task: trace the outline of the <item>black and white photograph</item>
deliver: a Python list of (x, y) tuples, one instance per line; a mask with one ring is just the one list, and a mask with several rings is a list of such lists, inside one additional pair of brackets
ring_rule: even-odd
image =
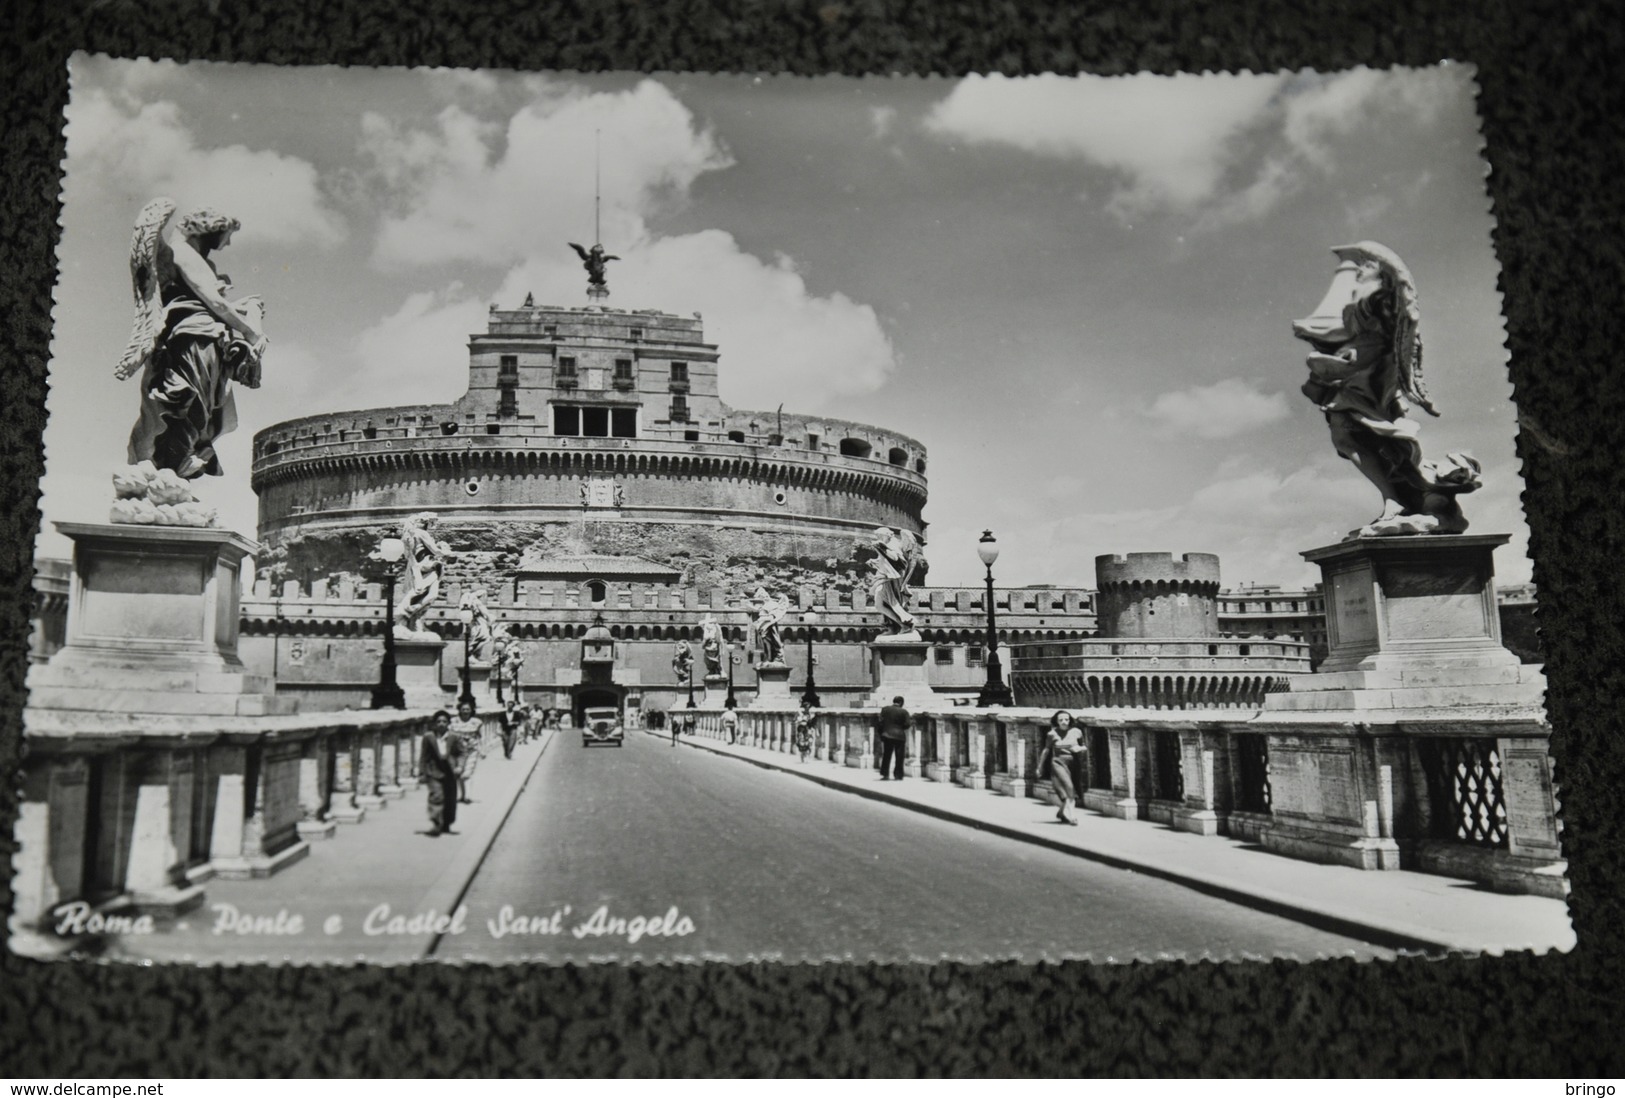
[(121, 59), (72, 56), (34, 588), (8, 948), (24, 957), (188, 964), (1305, 961), (1574, 949), (1543, 664), (1474, 66), (1115, 76), (825, 77), (309, 67)]

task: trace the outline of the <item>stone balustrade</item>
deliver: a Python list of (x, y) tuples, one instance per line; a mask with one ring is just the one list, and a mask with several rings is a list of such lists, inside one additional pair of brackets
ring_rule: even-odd
[[(1083, 730), (1088, 751), (1075, 758), (1075, 781), (1083, 806), (1106, 815), (1256, 842), (1276, 854), (1373, 870), (1406, 868), (1475, 880), (1501, 891), (1560, 896), (1565, 893), (1545, 723), (1532, 714), (1483, 714), (1472, 718), (1359, 723), (1311, 714), (1250, 711), (1186, 711), (1157, 716), (1102, 708), (1069, 710)], [(1053, 783), (1037, 775), (1052, 713), (1049, 709), (944, 707), (913, 711), (904, 775), (999, 795), (1055, 802)], [(875, 709), (830, 708), (817, 711), (811, 758), (831, 765), (878, 770), (880, 754)], [(737, 743), (793, 756), (795, 709), (737, 709)], [(697, 737), (727, 742), (720, 708), (676, 711), (694, 718)]]
[[(428, 711), (343, 712), (206, 719), (156, 715), (31, 710), (17, 838), (14, 931), (48, 945), (64, 912), (76, 909), (166, 920), (202, 905), (209, 878), (266, 878), (304, 857), (311, 841), (328, 839), (419, 786), (419, 743), (431, 717)], [(494, 743), (498, 731), (494, 714), (486, 716), (485, 739)]]

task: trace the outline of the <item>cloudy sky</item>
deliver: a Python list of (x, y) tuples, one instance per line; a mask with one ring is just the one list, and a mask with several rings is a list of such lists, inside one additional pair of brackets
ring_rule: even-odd
[(583, 275), (566, 242), (592, 236), (594, 132), (602, 134), (603, 241), (624, 260), (611, 268), (612, 305), (705, 314), (707, 338), (721, 346), (722, 399), (739, 408), (786, 408), (883, 425), (920, 439), (930, 451), (929, 556), (933, 584), (977, 583), (976, 536), (988, 526), (1001, 538), (1000, 583), (1092, 584), (1096, 553), (1158, 550), (1219, 552), (1226, 583), (1313, 581), (1297, 551), (1333, 541), (1380, 511), (1376, 492), (1331, 450), (1322, 418), (1298, 392), (1306, 367), (1289, 323), (1315, 307), (1335, 266), (1329, 246), (1369, 238), (1405, 257), (1420, 287), (1428, 382), (1443, 418), (1423, 424), (1427, 454), (1466, 450), (1484, 462), (1486, 489), (1463, 500), (1476, 531), (1515, 534), (1497, 562), (1504, 583), (1528, 579), (1514, 432), (1471, 68), (1160, 78), (821, 79), (634, 75), (572, 76), (133, 62), (74, 58), (40, 552), (66, 554), (51, 520), (101, 521), (138, 398), (134, 383), (111, 378), (129, 327), (128, 237), (137, 210), (159, 194), (232, 212), (245, 226), (219, 260), (240, 292), (264, 295), (272, 343), (261, 390), (238, 393), (242, 427), (219, 446), (227, 474), (201, 488), (229, 526), (252, 533), (251, 434), (281, 419), (330, 410), (455, 399), (466, 386), (466, 341), (493, 303), (585, 304)]

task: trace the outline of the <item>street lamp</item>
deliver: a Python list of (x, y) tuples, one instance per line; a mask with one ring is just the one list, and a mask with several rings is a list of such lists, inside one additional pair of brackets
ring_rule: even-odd
[(733, 650), (732, 641), (725, 643), (725, 659), (728, 677), (728, 689), (724, 705), (727, 710), (737, 709), (737, 702), (734, 690), (733, 667), (738, 663), (739, 657)]
[(472, 709), (478, 710), (472, 689), (470, 664), (471, 656), (471, 637), (474, 614), (473, 608), (464, 606), (458, 613), (463, 625), (464, 647), (464, 659), (462, 669), (462, 690), (458, 699), (459, 706), (466, 704)]
[(687, 703), (686, 708), (691, 709), (697, 708), (694, 696), (693, 678), (694, 678), (692, 655), (692, 649), (689, 648), (690, 656), (685, 671), (685, 678), (687, 693)]
[(384, 649), (378, 684), (371, 694), (371, 709), (389, 708), (405, 709), (405, 694), (398, 682), (394, 630), (394, 594), (396, 579), (395, 566), (404, 558), (405, 546), (399, 538), (383, 538), (375, 554), (376, 558), (387, 565), (386, 579), (386, 615), (384, 625)]
[(506, 645), (498, 647), (493, 640), (493, 646), (491, 664), (491, 673), (495, 679), (496, 700), (499, 707), (505, 707), (505, 701), (503, 693), (503, 675), (506, 650)]
[(821, 707), (821, 701), (816, 690), (814, 666), (813, 641), (813, 627), (820, 618), (815, 611), (809, 610), (802, 615), (806, 628), (807, 654), (807, 670), (806, 687), (801, 699), (803, 705), (815, 708)]
[(977, 703), (979, 707), (1010, 706), (1013, 702), (1011, 690), (1003, 681), (1001, 663), (998, 655), (995, 613), (995, 598), (992, 567), (999, 554), (998, 544), (990, 530), (985, 530), (977, 545), (978, 556), (986, 567), (987, 636), (986, 641), (986, 681), (979, 694)]

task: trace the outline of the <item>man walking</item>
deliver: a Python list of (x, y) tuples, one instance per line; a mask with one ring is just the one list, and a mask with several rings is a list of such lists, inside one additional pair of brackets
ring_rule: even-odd
[(737, 738), (738, 718), (736, 711), (730, 707), (723, 711), (721, 720), (727, 743), (734, 744)]
[(883, 707), (878, 718), (878, 727), (881, 744), (881, 780), (888, 780), (888, 769), (892, 770), (890, 780), (902, 781), (904, 776), (903, 767), (906, 742), (912, 719), (902, 696), (896, 696), (890, 705)]

